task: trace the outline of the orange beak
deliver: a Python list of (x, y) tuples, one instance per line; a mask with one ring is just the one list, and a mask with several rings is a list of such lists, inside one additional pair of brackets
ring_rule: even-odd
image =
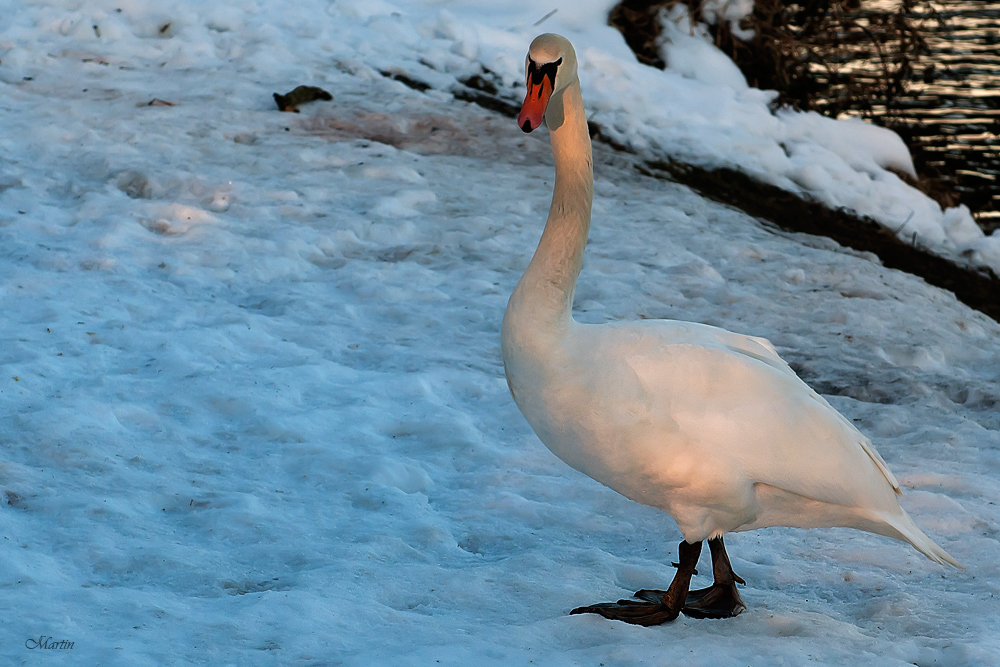
[(542, 76), (537, 84), (532, 81), (533, 77), (528, 77), (526, 96), (517, 119), (517, 124), (525, 133), (529, 133), (541, 125), (552, 90), (553, 82), (549, 76)]

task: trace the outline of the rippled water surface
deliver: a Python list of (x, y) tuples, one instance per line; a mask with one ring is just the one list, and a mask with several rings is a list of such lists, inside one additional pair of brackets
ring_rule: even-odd
[(909, 96), (895, 103), (900, 117), (886, 123), (901, 133), (911, 146), (918, 170), (929, 176), (939, 175), (951, 184), (974, 213), (977, 220), (988, 232), (1000, 227), (1000, 2), (967, 0), (943, 0), (935, 3), (939, 20), (930, 19), (925, 22), (930, 53), (915, 65)]

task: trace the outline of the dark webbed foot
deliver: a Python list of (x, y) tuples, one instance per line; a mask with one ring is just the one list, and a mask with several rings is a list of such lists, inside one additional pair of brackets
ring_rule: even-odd
[(746, 609), (745, 605), (735, 585), (715, 584), (709, 587), (690, 592), (682, 611), (686, 616), (702, 619), (718, 619), (735, 617)]
[(709, 541), (713, 562), (714, 584), (709, 587), (689, 592), (682, 612), (689, 617), (716, 619), (735, 617), (747, 608), (746, 607), (736, 587), (736, 582), (745, 584), (744, 580), (734, 573), (721, 536)]
[[(744, 580), (733, 572), (721, 537), (709, 541), (713, 559), (713, 573), (716, 581), (712, 586), (687, 592), (681, 613), (693, 618), (706, 619), (718, 619), (735, 617), (746, 609), (745, 605), (735, 583), (745, 584)], [(632, 605), (666, 605), (666, 597), (670, 591), (654, 589), (642, 589), (634, 594), (641, 602), (622, 600), (618, 604), (628, 603)]]
[(650, 626), (670, 622), (676, 619), (681, 610), (675, 610), (664, 604), (622, 599), (615, 603), (602, 603), (573, 609), (569, 614), (596, 613), (610, 620), (619, 620), (635, 625)]
[[(686, 597), (685, 604), (681, 611), (684, 615), (694, 618), (720, 619), (733, 617), (744, 611), (746, 607), (735, 585), (725, 585), (715, 584), (706, 588), (689, 591)], [(660, 603), (667, 591), (652, 589), (644, 589), (635, 593), (635, 597), (650, 603)]]
[(676, 619), (685, 603), (691, 577), (701, 551), (702, 543), (690, 544), (683, 542), (679, 545), (680, 561), (677, 572), (668, 590), (653, 601), (620, 600), (616, 603), (604, 603), (573, 609), (570, 614), (595, 613), (612, 620), (618, 620), (637, 625), (649, 626), (670, 622)]

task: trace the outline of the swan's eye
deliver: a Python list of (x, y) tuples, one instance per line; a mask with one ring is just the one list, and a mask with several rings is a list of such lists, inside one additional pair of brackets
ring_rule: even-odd
[(548, 78), (550, 82), (550, 90), (555, 89), (555, 80), (558, 66), (562, 63), (562, 58), (553, 62), (539, 65), (529, 58), (528, 63), (526, 80), (529, 84), (538, 87), (539, 95), (541, 90), (540, 85), (544, 78)]

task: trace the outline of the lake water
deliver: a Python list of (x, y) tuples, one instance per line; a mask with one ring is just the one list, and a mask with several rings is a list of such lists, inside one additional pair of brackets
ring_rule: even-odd
[[(931, 52), (915, 65), (908, 98), (896, 102), (896, 118), (885, 117), (885, 108), (876, 109), (876, 122), (881, 111), (884, 123), (900, 132), (910, 145), (919, 171), (926, 175), (939, 175), (959, 193), (962, 202), (970, 207), (981, 226), (988, 232), (1000, 227), (1000, 77), (1000, 2), (979, 0), (938, 0), (935, 4), (942, 21), (928, 20), (926, 38)], [(927, 14), (917, 14), (917, 18), (927, 18)]]

